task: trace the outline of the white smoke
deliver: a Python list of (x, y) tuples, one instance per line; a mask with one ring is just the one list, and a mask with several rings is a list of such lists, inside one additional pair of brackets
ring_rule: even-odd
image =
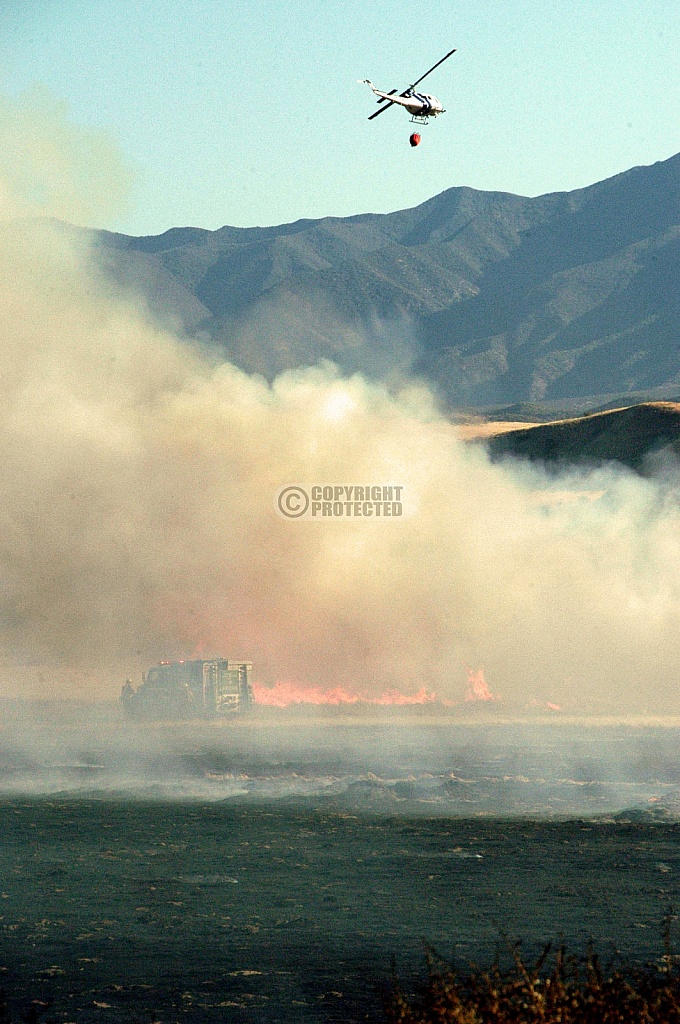
[(118, 214), (124, 206), (132, 180), (132, 174), (109, 135), (103, 131), (78, 125), (70, 119), (67, 104), (57, 99), (44, 86), (35, 85), (14, 99), (0, 92), (0, 218), (37, 215), (60, 218), (75, 223), (86, 224)]
[[(446, 700), (463, 698), (466, 666), (484, 665), (489, 688), (506, 701), (556, 700), (570, 707), (597, 701), (620, 708), (674, 709), (680, 651), (680, 550), (677, 511), (659, 485), (615, 472), (548, 483), (535, 473), (493, 467), (480, 449), (464, 445), (420, 385), (393, 392), (355, 376), (344, 380), (330, 364), (281, 374), (272, 384), (214, 360), (156, 326), (142, 307), (107, 283), (78, 234), (51, 223), (29, 221), (4, 224), (0, 257), (0, 646), (4, 693), (116, 696), (121, 679), (162, 658), (215, 654), (252, 659), (261, 682), (414, 693), (424, 686)], [(401, 519), (289, 522), (275, 516), (272, 497), (280, 486), (293, 483), (400, 484), (407, 514)], [(600, 500), (550, 504), (540, 495), (558, 485), (561, 490), (604, 491)]]

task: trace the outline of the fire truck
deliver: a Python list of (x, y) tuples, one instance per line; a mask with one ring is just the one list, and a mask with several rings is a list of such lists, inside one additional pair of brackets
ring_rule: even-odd
[(211, 719), (243, 713), (253, 705), (253, 695), (251, 677), (252, 664), (248, 662), (218, 658), (209, 660), (189, 660), (173, 662), (162, 662), (143, 673), (142, 684), (135, 689), (129, 678), (123, 687), (120, 700), (124, 711), (130, 718), (149, 719)]

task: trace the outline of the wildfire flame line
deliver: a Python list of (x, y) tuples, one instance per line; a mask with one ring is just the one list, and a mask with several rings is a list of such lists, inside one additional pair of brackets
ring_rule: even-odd
[(388, 690), (378, 695), (371, 695), (360, 692), (352, 692), (340, 686), (329, 689), (323, 689), (319, 687), (304, 687), (294, 683), (278, 682), (271, 688), (258, 683), (253, 683), (253, 696), (256, 704), (278, 707), (286, 707), (293, 704), (330, 705), (338, 706), (362, 704), (382, 706), (396, 706), (421, 705), (434, 702), (436, 698), (435, 693), (428, 693), (423, 686), (417, 693), (411, 695), (403, 694), (396, 690)]

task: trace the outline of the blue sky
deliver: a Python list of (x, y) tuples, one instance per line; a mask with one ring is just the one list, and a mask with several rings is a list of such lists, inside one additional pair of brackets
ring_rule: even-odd
[[(366, 0), (239, 0), (155, 0), (4, 0), (0, 10), (0, 87), (12, 98), (38, 83), (67, 105), (69, 119), (80, 127), (106, 129), (134, 174), (125, 211), (107, 212), (96, 226), (140, 234), (159, 233), (169, 227), (274, 224), (306, 217), (388, 211), (413, 206), (455, 184), (533, 195), (583, 186), (633, 166), (667, 158), (680, 150), (680, 22), (676, 0), (519, 0), (475, 0), (417, 5), (398, 0), (386, 5)], [(443, 101), (448, 113), (422, 130), (423, 142), (415, 151), (407, 145), (411, 129), (406, 112), (394, 109), (369, 124), (375, 98), (356, 80), (368, 76), (382, 88), (404, 87), (455, 45), (459, 51), (422, 85)]]

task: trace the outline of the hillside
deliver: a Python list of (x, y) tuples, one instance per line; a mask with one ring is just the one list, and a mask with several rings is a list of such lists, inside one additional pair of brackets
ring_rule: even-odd
[(680, 457), (680, 403), (650, 403), (598, 413), (582, 417), (507, 431), (496, 435), (487, 443), (493, 458), (511, 456), (555, 465), (619, 463), (644, 474), (667, 459)]
[(626, 395), (680, 382), (680, 161), (680, 155), (648, 167), (639, 167), (584, 189), (532, 198), (455, 187), (412, 209), (389, 214), (307, 220), (269, 228), (172, 229), (159, 236), (139, 238), (96, 231), (97, 249), (110, 274), (142, 291), (155, 315), (218, 347), (242, 368), (271, 376), (284, 369), (330, 357), (348, 372), (357, 369), (379, 377), (410, 370), (425, 375), (450, 406), (570, 400), (585, 395)]

